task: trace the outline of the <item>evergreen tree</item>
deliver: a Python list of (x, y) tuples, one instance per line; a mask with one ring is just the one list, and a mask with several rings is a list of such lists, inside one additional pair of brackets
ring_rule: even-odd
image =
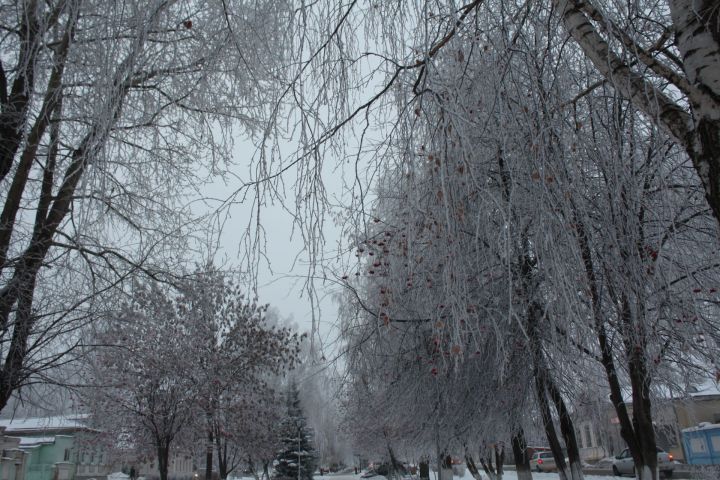
[(297, 385), (292, 381), (287, 393), (287, 414), (280, 424), (281, 437), (274, 477), (278, 480), (312, 480), (317, 460), (312, 440), (313, 434), (312, 429), (307, 426), (307, 422), (301, 408)]

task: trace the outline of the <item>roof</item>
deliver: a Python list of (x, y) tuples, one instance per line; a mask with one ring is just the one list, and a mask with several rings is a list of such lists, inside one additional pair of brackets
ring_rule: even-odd
[(46, 417), (24, 418), (0, 419), (0, 427), (5, 427), (5, 433), (10, 434), (41, 434), (47, 432), (87, 430), (88, 428), (85, 422), (88, 418), (88, 414), (78, 414), (74, 415), (67, 415)]
[(713, 396), (720, 396), (720, 387), (717, 382), (712, 380), (708, 380), (700, 384), (688, 388), (687, 395), (692, 397)]
[(44, 444), (51, 444), (55, 442), (55, 436), (45, 436), (43, 437), (20, 437), (20, 447), (30, 447), (39, 445)]
[[(655, 393), (659, 398), (667, 400), (674, 399), (682, 400), (691, 398), (698, 399), (716, 397), (720, 397), (720, 385), (713, 379), (706, 379), (700, 383), (692, 384), (687, 386), (683, 392), (678, 389), (671, 389), (664, 385), (656, 387)], [(623, 399), (625, 403), (632, 403), (632, 391), (628, 388), (622, 388)]]
[(707, 422), (702, 422), (697, 425), (698, 426), (682, 429), (682, 432), (693, 432), (705, 430), (711, 430), (720, 429), (720, 424), (715, 424)]

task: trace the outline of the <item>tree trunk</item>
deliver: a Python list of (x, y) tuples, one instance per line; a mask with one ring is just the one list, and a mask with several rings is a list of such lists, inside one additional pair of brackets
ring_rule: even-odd
[(569, 476), (574, 480), (583, 480), (582, 464), (579, 452), (573, 421), (560, 392), (552, 378), (548, 374), (545, 379), (548, 391), (557, 411), (562, 435), (567, 449), (569, 465)]
[[(656, 467), (657, 461), (654, 432), (652, 427), (651, 408), (649, 397), (649, 380), (644, 369), (643, 345), (638, 344), (639, 350), (629, 343), (625, 345), (629, 359), (629, 369), (633, 394), (633, 420), (631, 418), (624, 400), (610, 340), (606, 331), (595, 268), (585, 226), (574, 211), (574, 219), (578, 234), (577, 238), (590, 292), (594, 326), (601, 354), (601, 362), (605, 370), (610, 392), (610, 398), (620, 424), (620, 435), (627, 444), (637, 467), (638, 475), (643, 475), (642, 479), (655, 479), (657, 475)], [(631, 320), (628, 301), (623, 299), (622, 323), (627, 326)], [(642, 466), (651, 465), (649, 475)], [(650, 462), (646, 462), (644, 458), (650, 458)]]
[(252, 475), (255, 480), (260, 480), (260, 478), (255, 467), (255, 464), (251, 457), (248, 457), (247, 464), (248, 464), (248, 468), (251, 472)]
[(214, 445), (213, 444), (213, 433), (212, 428), (208, 428), (207, 434), (206, 453), (206, 459), (205, 480), (212, 480), (213, 454)]
[(566, 471), (563, 452), (554, 426), (550, 408), (546, 394), (546, 389), (544, 380), (542, 375), (535, 373), (534, 376), (536, 393), (541, 417), (547, 440), (556, 462), (558, 469), (560, 480), (567, 480)]
[(22, 292), (19, 296), (17, 310), (15, 314), (15, 323), (8, 352), (3, 366), (0, 387), (0, 411), (6, 405), (12, 396), (14, 391), (22, 385), (29, 374), (25, 365), (25, 358), (27, 354), (27, 342), (31, 334), (34, 321), (32, 307), (36, 282), (36, 275), (26, 278), (27, 284), (22, 287)]
[(159, 480), (168, 480), (169, 451), (169, 446), (168, 442), (158, 442), (157, 448), (158, 454), (158, 460)]
[(398, 473), (402, 474), (406, 473), (404, 468), (400, 462), (398, 461), (390, 444), (388, 440), (387, 447), (389, 455), (392, 472), (393, 476), (397, 476)]
[(217, 451), (218, 463), (219, 477), (221, 480), (225, 480), (230, 472), (228, 472), (228, 463), (227, 446), (227, 442), (223, 443), (220, 435), (216, 435), (215, 438)]
[(472, 456), (466, 449), (465, 455), (465, 459), (468, 471), (471, 473), (472, 477), (476, 480), (482, 480), (482, 477)]
[(502, 479), (504, 472), (503, 467), (504, 469), (504, 463), (505, 455), (504, 446), (500, 446), (496, 443), (494, 446), (495, 461), (496, 465), (497, 479), (500, 480)]
[(442, 466), (442, 451), (440, 443), (439, 429), (439, 425), (437, 424), (435, 425), (436, 445), (436, 461), (437, 461), (436, 465), (437, 471), (436, 480), (442, 480), (441, 476)]
[(398, 472), (405, 473), (405, 470), (401, 463), (398, 461), (396, 456), (392, 448), (389, 438), (385, 429), (383, 429), (383, 435), (385, 439), (386, 443), (386, 447), (388, 451), (390, 462), (391, 476), (395, 477)]
[(568, 480), (569, 469), (566, 464), (562, 448), (554, 424), (551, 410), (547, 395), (549, 379), (546, 365), (543, 358), (538, 329), (538, 324), (542, 315), (542, 307), (536, 302), (532, 302), (528, 307), (527, 313), (528, 339), (533, 366), (533, 374), (535, 389), (544, 430), (558, 470), (560, 480)]
[[(638, 446), (636, 453), (631, 450), (634, 461), (638, 478), (655, 480), (657, 476), (657, 450), (654, 429), (652, 423), (651, 402), (649, 397), (650, 379), (647, 370), (645, 355), (646, 349), (645, 334), (641, 321), (634, 319), (627, 296), (623, 296), (622, 303), (622, 320), (626, 330), (625, 339), (629, 373), (632, 390), (632, 402), (633, 408), (632, 427)], [(635, 330), (631, 336), (627, 331), (631, 329)]]
[(422, 480), (430, 480), (429, 465), (429, 461), (426, 459), (424, 459), (420, 461), (419, 466), (419, 478)]
[(494, 468), (493, 469), (492, 460), (488, 461), (487, 461), (481, 456), (479, 460), (480, 460), (481, 465), (489, 479), (490, 480), (498, 480), (498, 477)]
[[(11, 89), (7, 96), (3, 95), (0, 113), (0, 182), (10, 172), (15, 156), (24, 136), (24, 130), (27, 120), (27, 109), (29, 99), (34, 92), (36, 60), (43, 37), (40, 33), (40, 22), (38, 4), (38, 0), (32, 0), (24, 3), (23, 20), (20, 30), (22, 35), (15, 76)], [(7, 86), (3, 84), (3, 91), (7, 90)], [(4, 71), (2, 82), (6, 81)]]
[[(481, 453), (480, 458), (480, 462), (483, 468), (490, 480), (502, 480), (503, 474), (502, 466), (504, 461), (504, 449), (496, 444), (485, 448), (487, 457)], [(495, 465), (493, 465), (493, 461), (495, 461)]]
[(706, 197), (716, 218), (720, 222), (720, 11), (716, 0), (670, 0), (669, 3), (677, 47), (681, 54), (684, 72), (691, 87), (688, 97), (692, 107), (691, 111), (695, 127), (684, 144), (705, 187)]
[(532, 480), (532, 474), (530, 468), (529, 459), (527, 453), (527, 443), (525, 438), (523, 429), (521, 427), (516, 430), (511, 439), (511, 443), (513, 454), (518, 480)]

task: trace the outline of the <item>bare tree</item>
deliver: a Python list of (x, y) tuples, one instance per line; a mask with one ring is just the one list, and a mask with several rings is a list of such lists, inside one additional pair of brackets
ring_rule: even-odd
[[(718, 236), (697, 193), (699, 184), (686, 158), (640, 109), (631, 109), (590, 70), (579, 51), (565, 50), (566, 38), (541, 25), (552, 25), (552, 13), (537, 5), (515, 12), (521, 25), (532, 25), (532, 34), (516, 25), (501, 34), (463, 22), (476, 2), (456, 11), (454, 24), (441, 15), (425, 22), (448, 26), (425, 59), (398, 69), (396, 97), (402, 113), (384, 154), (378, 156), (390, 166), (383, 169), (377, 209), (358, 221), (358, 304), (377, 319), (374, 335), (392, 336), (395, 328), (408, 337), (405, 323), (433, 325), (435, 344), (463, 347), (462, 332), (472, 325), (509, 332), (511, 321), (521, 324), (520, 345), (532, 353), (540, 407), (547, 428), (560, 419), (561, 435), (572, 461), (565, 476), (581, 477), (579, 454), (567, 403), (579, 378), (567, 373), (567, 353), (582, 354), (588, 372), (603, 367), (615, 408), (626, 412), (624, 391), (631, 392), (634, 416), (625, 415), (624, 430), (641, 478), (655, 478), (656, 456), (651, 407), (653, 382), (667, 377), (657, 369), (708, 370), (716, 361), (697, 351), (683, 360), (677, 346), (696, 343), (699, 330), (702, 343), (718, 341), (716, 324), (694, 317), (693, 328), (676, 331), (670, 327), (674, 318), (687, 319), (687, 310), (710, 312), (713, 302), (706, 299), (718, 271), (712, 244)], [(577, 248), (585, 227), (599, 235), (583, 252)], [(561, 468), (565, 462), (558, 434), (549, 432), (550, 440)], [(468, 303), (488, 317), (487, 323), (471, 324)], [(419, 70), (423, 74), (403, 84), (405, 71)], [(699, 259), (689, 253), (689, 244), (709, 254)], [(370, 329), (354, 343), (375, 342)], [(591, 275), (585, 268), (589, 261), (604, 265)], [(594, 287), (587, 287), (585, 275), (593, 278)], [(350, 270), (343, 274), (349, 283), (354, 273)], [(707, 280), (695, 286), (690, 278)], [(665, 355), (677, 359), (665, 365)], [(368, 355), (388, 354), (381, 349)]]
[(691, 160), (704, 188), (706, 197), (716, 219), (720, 222), (720, 160), (718, 156), (720, 141), (720, 23), (716, 4), (709, 0), (669, 0), (665, 2), (639, 2), (627, 9), (615, 8), (611, 2), (560, 0), (553, 3), (565, 27), (600, 73), (626, 99), (630, 101), (654, 123), (663, 128), (684, 148)]
[(167, 480), (170, 454), (177, 449), (181, 439), (194, 437), (193, 428), (196, 424), (197, 400), (201, 387), (194, 379), (194, 352), (193, 323), (181, 310), (165, 290), (154, 284), (137, 287), (132, 303), (127, 305), (120, 317), (109, 320), (107, 327), (99, 334), (99, 343), (106, 345), (93, 354), (88, 369), (89, 375), (85, 398), (93, 419), (92, 424), (98, 431), (106, 433), (115, 449), (125, 450), (124, 455), (139, 454), (148, 448), (155, 452), (160, 480)]
[[(181, 312), (188, 316), (193, 328), (190, 336), (195, 346), (192, 358), (196, 363), (196, 370), (193, 376), (199, 390), (197, 401), (206, 421), (206, 480), (212, 479), (214, 447), (218, 447), (218, 465), (221, 478), (225, 479), (231, 470), (228, 453), (228, 434), (241, 418), (253, 423), (254, 418), (244, 415), (233, 418), (237, 411), (246, 408), (259, 414), (263, 409), (261, 393), (265, 395), (272, 408), (274, 394), (266, 379), (283, 374), (297, 363), (302, 337), (286, 327), (280, 328), (267, 325), (265, 318), (268, 306), (246, 299), (241, 288), (231, 275), (209, 266), (193, 275), (181, 289), (182, 293), (180, 304)], [(240, 457), (235, 455), (234, 467), (239, 464)]]
[(231, 124), (265, 134), (269, 91), (267, 79), (280, 78), (284, 35), (281, 26), (289, 17), (278, 2), (118, 2), (61, 0), (45, 2), (2, 2), (2, 62), (0, 66), (0, 204), (0, 329), (3, 365), (0, 374), (0, 407), (5, 406), (11, 394), (49, 367), (65, 361), (76, 350), (77, 338), (66, 348), (55, 341), (91, 320), (98, 296), (140, 270), (157, 278), (183, 261), (177, 251), (194, 249), (191, 236), (198, 226), (187, 205), (209, 176), (226, 171), (232, 145)]
[(242, 458), (236, 447), (243, 444), (231, 440), (239, 435), (253, 433), (253, 429), (242, 424), (259, 421), (254, 415), (273, 415), (274, 393), (266, 381), (267, 376), (282, 374), (296, 359), (299, 349), (299, 336), (288, 329), (269, 327), (263, 322), (266, 308), (246, 299), (229, 275), (210, 267), (195, 274), (176, 290), (154, 284), (136, 286), (132, 302), (124, 307), (121, 316), (108, 319), (107, 326), (99, 335), (101, 346), (91, 357), (94, 361), (89, 367), (94, 375), (87, 394), (97, 427), (102, 431), (119, 433), (137, 448), (150, 445), (156, 450), (161, 479), (167, 479), (168, 456), (173, 447), (189, 449), (195, 439), (206, 438), (208, 470), (212, 472), (214, 447), (218, 447), (218, 464), (223, 479), (239, 464)]

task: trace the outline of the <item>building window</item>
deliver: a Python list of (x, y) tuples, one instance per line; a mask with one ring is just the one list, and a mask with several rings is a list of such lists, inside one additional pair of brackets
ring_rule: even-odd
[(70, 460), (70, 451), (69, 449), (65, 449), (64, 451), (64, 455), (63, 460), (66, 461), (66, 462)]

